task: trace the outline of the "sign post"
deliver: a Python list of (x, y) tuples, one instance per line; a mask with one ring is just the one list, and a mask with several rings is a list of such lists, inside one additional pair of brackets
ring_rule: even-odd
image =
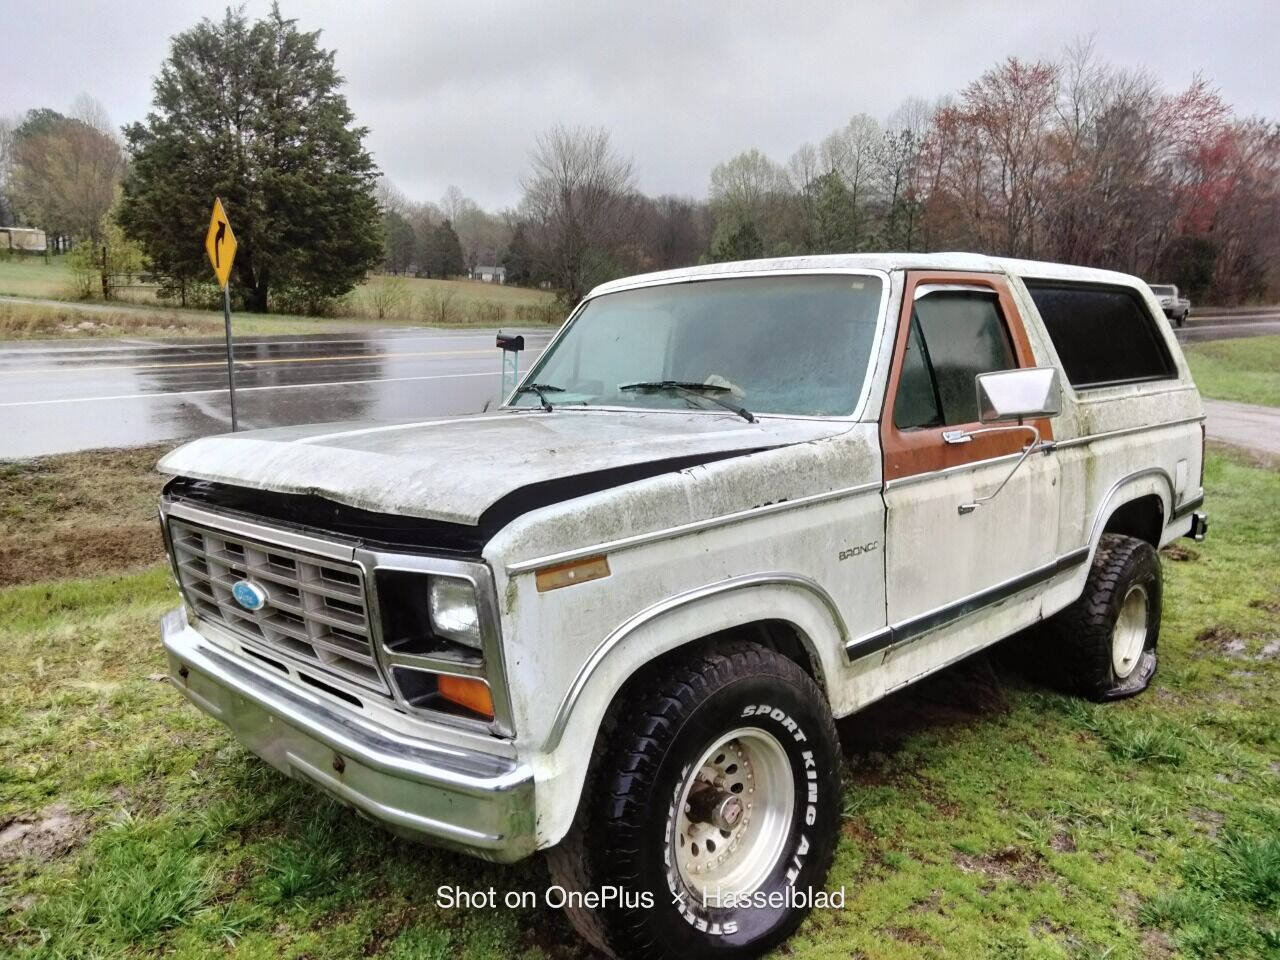
[(219, 198), (215, 199), (205, 243), (206, 250), (217, 280), (224, 294), (224, 317), (227, 357), (228, 380), (232, 431), (237, 431), (237, 418), (234, 383), (233, 348), (229, 292), (229, 277), (237, 246), (237, 242)]

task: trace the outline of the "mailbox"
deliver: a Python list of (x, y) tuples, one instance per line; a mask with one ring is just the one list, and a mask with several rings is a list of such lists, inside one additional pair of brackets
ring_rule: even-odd
[(509, 351), (516, 352), (523, 351), (525, 347), (524, 337), (521, 335), (509, 335), (498, 332), (496, 340), (496, 346), (504, 351)]

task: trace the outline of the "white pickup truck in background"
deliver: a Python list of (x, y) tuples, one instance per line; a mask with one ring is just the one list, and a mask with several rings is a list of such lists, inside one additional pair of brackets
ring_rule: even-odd
[(1190, 313), (1191, 305), (1189, 299), (1181, 296), (1177, 285), (1165, 284), (1151, 285), (1151, 290), (1156, 297), (1166, 317), (1173, 321), (1177, 327), (1183, 327)]
[(575, 927), (602, 952), (619, 957), (755, 956), (788, 938), (822, 890), (840, 833), (842, 759), (834, 720), (1017, 632), (1066, 690), (1101, 701), (1145, 690), (1156, 672), (1162, 593), (1158, 548), (1182, 536), (1203, 537), (1203, 404), (1159, 302), (1141, 279), (1105, 271), (963, 254), (892, 254), (799, 258), (710, 265), (610, 282), (582, 302), (501, 409), (462, 418), (272, 429), (195, 440), (166, 456), (162, 525), (185, 606), (166, 616), (163, 635), (176, 687), (268, 761), (404, 834), (504, 862), (545, 850)]

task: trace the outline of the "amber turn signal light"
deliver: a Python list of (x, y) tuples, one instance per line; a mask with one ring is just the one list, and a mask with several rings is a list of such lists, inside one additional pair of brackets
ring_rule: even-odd
[(440, 697), (491, 719), (494, 715), (492, 695), (488, 686), (484, 681), (472, 678), (443, 675), (438, 676), (437, 691)]
[(537, 571), (535, 576), (537, 589), (540, 593), (610, 576), (610, 570), (606, 556), (599, 555), (541, 569)]

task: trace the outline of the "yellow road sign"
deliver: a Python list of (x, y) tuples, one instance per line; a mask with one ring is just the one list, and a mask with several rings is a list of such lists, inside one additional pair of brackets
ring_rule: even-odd
[(206, 237), (205, 246), (220, 287), (226, 288), (237, 247), (237, 242), (219, 198), (215, 198), (210, 224)]

